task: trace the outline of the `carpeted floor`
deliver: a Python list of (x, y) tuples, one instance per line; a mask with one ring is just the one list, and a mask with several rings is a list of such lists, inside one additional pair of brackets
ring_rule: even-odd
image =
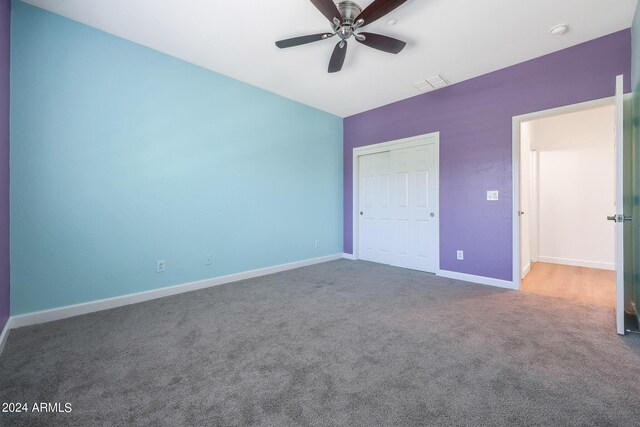
[(0, 414), (0, 425), (166, 425), (266, 425), (433, 426), (600, 425), (640, 426), (640, 336), (617, 337), (612, 309), (440, 278), (429, 274), (359, 261), (342, 260), (46, 324), (13, 330), (0, 360), (0, 402), (71, 402), (71, 414)]

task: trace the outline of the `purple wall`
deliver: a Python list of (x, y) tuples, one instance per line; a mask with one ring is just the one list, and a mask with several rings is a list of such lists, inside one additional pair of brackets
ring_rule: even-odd
[[(624, 30), (607, 36), (435, 91), (345, 118), (344, 124), (344, 252), (353, 253), (352, 228), (352, 148), (438, 131), (440, 135), (440, 269), (512, 281), (512, 116), (613, 96), (616, 75), (625, 74), (625, 91), (630, 92), (631, 54), (631, 30)], [(499, 202), (486, 202), (486, 190), (500, 190)], [(465, 261), (456, 261), (456, 249), (465, 250)]]
[(9, 270), (10, 266), (9, 259), (9, 92), (10, 82), (9, 78), (10, 44), (10, 0), (0, 0), (0, 332), (2, 331), (9, 316), (10, 277)]

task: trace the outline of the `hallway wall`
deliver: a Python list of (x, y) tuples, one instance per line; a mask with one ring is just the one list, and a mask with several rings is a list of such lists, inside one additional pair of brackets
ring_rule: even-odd
[(535, 120), (531, 122), (531, 144), (537, 153), (538, 163), (537, 176), (538, 192), (538, 233), (539, 261), (544, 262), (614, 270), (614, 223), (606, 221), (606, 216), (615, 212), (614, 193), (615, 184), (614, 131), (614, 107), (611, 105), (594, 109)]

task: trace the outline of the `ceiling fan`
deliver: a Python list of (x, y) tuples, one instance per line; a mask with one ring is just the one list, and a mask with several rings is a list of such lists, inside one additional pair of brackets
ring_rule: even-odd
[(347, 40), (352, 36), (362, 44), (389, 53), (397, 54), (405, 47), (406, 42), (386, 36), (373, 33), (363, 32), (355, 33), (361, 28), (377, 20), (403, 4), (407, 0), (376, 0), (363, 10), (359, 5), (352, 1), (340, 1), (337, 5), (331, 0), (310, 0), (314, 5), (330, 22), (334, 33), (322, 33), (303, 36), (277, 41), (276, 46), (280, 48), (287, 48), (322, 40), (328, 39), (336, 35), (340, 38), (334, 49), (329, 63), (328, 72), (332, 74), (341, 70), (345, 59), (347, 48)]

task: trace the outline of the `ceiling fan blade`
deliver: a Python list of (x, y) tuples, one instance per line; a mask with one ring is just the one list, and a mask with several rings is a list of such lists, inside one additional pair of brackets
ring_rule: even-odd
[(328, 69), (328, 73), (333, 73), (337, 72), (341, 70), (346, 56), (347, 46), (347, 40), (342, 40), (337, 43), (332, 54), (329, 65)]
[(301, 45), (309, 43), (326, 39), (334, 35), (330, 33), (319, 33), (321, 34), (316, 34), (297, 37), (281, 40), (275, 42), (276, 46), (280, 48), (287, 48)]
[(395, 9), (408, 0), (375, 0), (359, 14), (355, 21), (356, 22), (361, 19), (365, 22), (361, 26), (367, 25), (373, 22), (387, 14)]
[(310, 0), (314, 5), (332, 24), (336, 18), (340, 22), (342, 22), (342, 18), (335, 3), (331, 0)]
[(362, 32), (357, 35), (361, 36), (365, 36), (365, 40), (359, 40), (359, 38), (356, 38), (357, 41), (367, 46), (386, 52), (390, 53), (397, 54), (406, 46), (406, 42), (397, 39), (382, 35), (373, 33)]

